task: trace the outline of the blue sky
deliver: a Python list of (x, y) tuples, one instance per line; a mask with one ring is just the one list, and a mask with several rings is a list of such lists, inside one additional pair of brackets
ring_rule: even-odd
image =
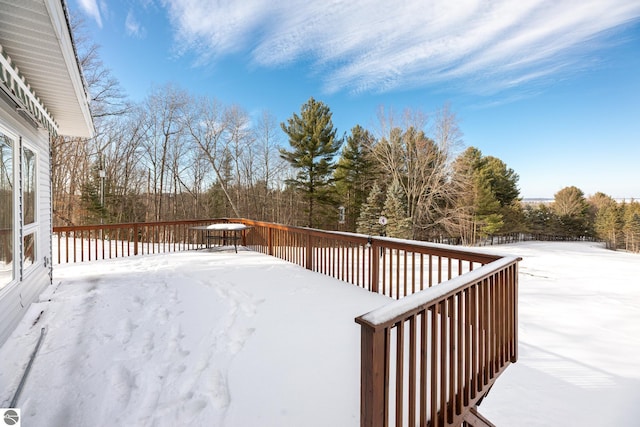
[(67, 0), (71, 12), (83, 15), (105, 63), (132, 101), (141, 101), (153, 87), (173, 83), (193, 94), (209, 95), (228, 105), (237, 103), (252, 115), (267, 110), (283, 123), (312, 96), (326, 103), (332, 111), (334, 124), (340, 135), (358, 124), (373, 130), (377, 125), (376, 113), (382, 107), (400, 112), (407, 107), (430, 114), (448, 104), (458, 117), (465, 145), (479, 148), (485, 154), (500, 158), (520, 176), (519, 185), (522, 198), (551, 197), (563, 187), (574, 185), (588, 195), (601, 191), (614, 197), (640, 198), (640, 2), (632, 0), (499, 0), (490, 2), (479, 0), (380, 1), (238, 0)]

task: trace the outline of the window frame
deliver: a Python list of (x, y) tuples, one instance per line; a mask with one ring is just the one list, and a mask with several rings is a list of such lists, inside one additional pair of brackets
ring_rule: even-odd
[[(38, 164), (39, 162), (37, 150), (32, 147), (31, 144), (24, 142), (24, 138), (22, 138), (23, 142), (22, 146), (21, 161), (21, 168), (22, 178), (20, 182), (22, 186), (21, 190), (22, 204), (22, 223), (25, 230), (32, 228), (35, 224), (36, 228), (39, 222), (38, 213), (38, 195), (39, 191), (38, 180)], [(25, 156), (27, 150), (33, 155), (33, 202), (33, 221), (29, 223), (26, 222), (26, 212), (25, 205), (26, 207), (25, 186), (26, 179)]]
[[(21, 256), (20, 260), (21, 276), (23, 277), (37, 265), (39, 253), (38, 249), (39, 245), (38, 237), (38, 231), (40, 223), (38, 214), (39, 210), (39, 188), (38, 173), (39, 157), (37, 149), (23, 137), (20, 137), (20, 172), (21, 176), (20, 183), (21, 187), (19, 193), (21, 200), (21, 224), (22, 228), (20, 236), (20, 242)], [(25, 217), (26, 210), (25, 207), (25, 151), (27, 150), (33, 154), (33, 183), (34, 187), (33, 206), (33, 222), (26, 224)], [(32, 261), (27, 265), (25, 241), (31, 234), (33, 237), (33, 248)]]
[(21, 277), (19, 268), (22, 263), (22, 255), (20, 252), (20, 223), (15, 220), (19, 217), (18, 194), (17, 184), (19, 175), (18, 170), (20, 166), (16, 161), (19, 158), (17, 153), (20, 151), (20, 136), (11, 130), (0, 121), (0, 133), (11, 140), (13, 144), (11, 156), (12, 166), (12, 177), (13, 181), (12, 186), (12, 198), (11, 241), (11, 255), (12, 259), (11, 264), (11, 274), (10, 279), (5, 283), (0, 281), (0, 292), (9, 288), (17, 282), (19, 282)]

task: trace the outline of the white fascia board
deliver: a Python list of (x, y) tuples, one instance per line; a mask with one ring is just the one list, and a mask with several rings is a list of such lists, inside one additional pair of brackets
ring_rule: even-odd
[(44, 0), (51, 20), (52, 26), (56, 35), (68, 73), (68, 76), (71, 82), (88, 131), (87, 135), (75, 135), (90, 138), (94, 136), (95, 130), (89, 106), (89, 96), (87, 92), (85, 83), (83, 79), (71, 36), (66, 14), (62, 0)]

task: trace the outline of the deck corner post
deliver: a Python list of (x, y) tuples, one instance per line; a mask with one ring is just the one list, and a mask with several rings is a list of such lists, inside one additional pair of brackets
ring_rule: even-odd
[(385, 328), (378, 328), (358, 318), (355, 321), (361, 325), (361, 382), (360, 423), (361, 427), (383, 427), (386, 415), (385, 394)]
[(519, 317), (518, 308), (518, 300), (519, 286), (518, 282), (519, 272), (519, 261), (518, 259), (512, 269), (510, 269), (512, 276), (511, 280), (513, 284), (513, 298), (510, 302), (513, 308), (513, 321), (514, 323), (512, 327), (513, 333), (512, 339), (514, 344), (513, 347), (513, 352), (510, 360), (512, 363), (516, 363), (518, 359), (518, 326), (519, 322), (518, 317)]

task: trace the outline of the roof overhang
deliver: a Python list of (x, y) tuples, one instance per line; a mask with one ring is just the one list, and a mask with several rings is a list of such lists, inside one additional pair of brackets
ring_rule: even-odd
[(70, 136), (89, 137), (94, 136), (94, 128), (89, 106), (88, 96), (74, 47), (65, 6), (62, 0), (0, 0), (0, 49), (2, 54), (0, 74), (0, 84), (5, 95), (15, 102), (19, 111), (54, 133)]

